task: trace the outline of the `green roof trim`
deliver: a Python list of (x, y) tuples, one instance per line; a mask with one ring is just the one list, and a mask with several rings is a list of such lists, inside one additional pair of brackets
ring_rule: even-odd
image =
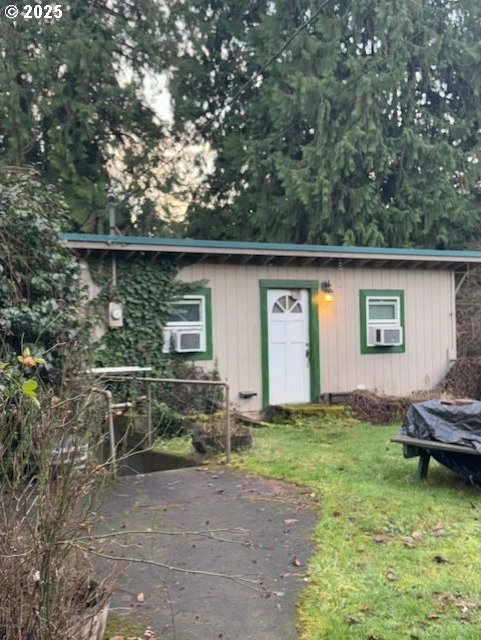
[(351, 254), (362, 254), (376, 256), (388, 255), (428, 257), (447, 259), (452, 258), (481, 259), (481, 251), (447, 250), (416, 249), (373, 247), (340, 246), (303, 244), (228, 241), (204, 240), (152, 237), (92, 234), (73, 233), (67, 233), (60, 236), (68, 243), (84, 242), (115, 245), (143, 245), (153, 247), (169, 247), (209, 249), (258, 251), (274, 251), (310, 252), (320, 254), (324, 253)]

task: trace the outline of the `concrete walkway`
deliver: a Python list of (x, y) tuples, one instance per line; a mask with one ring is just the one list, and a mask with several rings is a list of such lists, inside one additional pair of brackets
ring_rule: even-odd
[(162, 532), (212, 532), (180, 535), (129, 535), (105, 545), (105, 552), (117, 556), (142, 558), (182, 569), (243, 577), (239, 580), (169, 570), (150, 564), (131, 563), (125, 566), (112, 603), (114, 612), (153, 627), (159, 640), (290, 640), (296, 638), (295, 609), (299, 592), (303, 588), (306, 563), (311, 551), (309, 541), (316, 519), (305, 491), (286, 484), (226, 471), (191, 468), (120, 478), (108, 494), (102, 509), (104, 531), (126, 531), (150, 528)]

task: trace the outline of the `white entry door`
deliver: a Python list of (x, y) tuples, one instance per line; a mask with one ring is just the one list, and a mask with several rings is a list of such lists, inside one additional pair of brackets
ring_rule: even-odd
[(293, 290), (269, 289), (267, 298), (268, 306), (268, 352), (269, 382), (269, 404), (298, 403), (310, 402), (309, 322), (309, 300), (308, 291), (304, 289)]

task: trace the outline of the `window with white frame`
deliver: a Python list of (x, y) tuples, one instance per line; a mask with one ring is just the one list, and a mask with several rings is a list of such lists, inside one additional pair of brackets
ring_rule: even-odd
[(398, 296), (386, 297), (374, 297), (368, 296), (366, 305), (367, 321), (368, 324), (381, 324), (400, 325), (400, 300)]
[(361, 353), (377, 353), (381, 351), (404, 351), (404, 292), (400, 290), (360, 290), (361, 314)]
[(163, 335), (163, 348), (164, 352), (174, 351), (180, 353), (201, 353), (206, 351), (207, 335), (206, 308), (206, 300), (205, 295), (188, 295), (171, 303), (171, 310), (164, 328)]

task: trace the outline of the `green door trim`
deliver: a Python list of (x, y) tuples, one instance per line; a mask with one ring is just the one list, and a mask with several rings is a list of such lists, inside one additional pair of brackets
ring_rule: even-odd
[(260, 280), (260, 301), (261, 349), (262, 385), (262, 408), (269, 406), (269, 370), (268, 325), (268, 314), (267, 293), (269, 289), (307, 289), (309, 298), (309, 338), (310, 360), (310, 402), (317, 402), (320, 394), (320, 360), (319, 337), (319, 323), (317, 295), (319, 290), (319, 282), (315, 280), (280, 280)]

